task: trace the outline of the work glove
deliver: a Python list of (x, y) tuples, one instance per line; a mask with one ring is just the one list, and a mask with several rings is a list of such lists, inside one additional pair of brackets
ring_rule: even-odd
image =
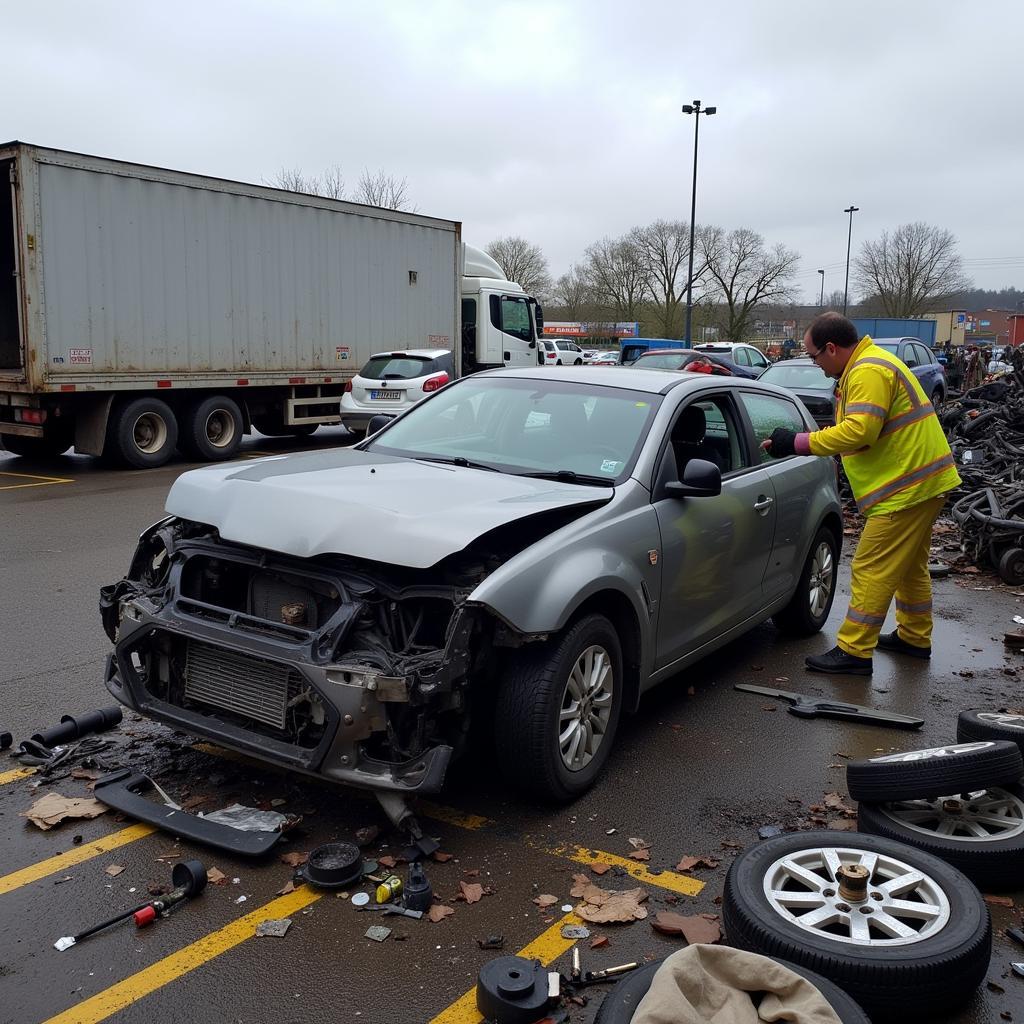
[(795, 455), (795, 444), (796, 432), (782, 427), (777, 427), (772, 433), (764, 447), (774, 459)]

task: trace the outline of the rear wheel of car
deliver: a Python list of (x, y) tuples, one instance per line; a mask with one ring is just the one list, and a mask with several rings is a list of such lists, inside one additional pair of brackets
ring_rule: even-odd
[(48, 429), (42, 438), (16, 435), (3, 435), (2, 447), (12, 454), (28, 458), (47, 459), (63, 455), (72, 446), (74, 439), (73, 424), (60, 424), (55, 428)]
[(221, 395), (213, 395), (201, 400), (190, 408), (183, 417), (181, 436), (181, 446), (186, 453), (195, 458), (207, 461), (217, 461), (229, 459), (236, 453), (241, 443), (244, 427), (241, 411), (234, 399)]
[(977, 889), (957, 869), (926, 853), (881, 837), (822, 831), (772, 837), (742, 851), (730, 867), (723, 892), (723, 925), (731, 945), (806, 966), (840, 986), (876, 1021), (946, 1019), (953, 1008), (967, 1000), (984, 979), (991, 957), (991, 927), (988, 911)]
[(178, 426), (173, 411), (164, 401), (155, 398), (144, 397), (129, 401), (114, 412), (108, 425), (108, 439), (104, 451), (124, 464), (134, 468), (153, 468), (163, 465), (170, 459), (177, 444)]
[(576, 359), (573, 364), (573, 365), (577, 366), (582, 365), (583, 361), (582, 359)]
[(517, 787), (547, 799), (566, 802), (589, 789), (610, 755), (620, 715), (623, 687), (621, 646), (613, 624), (601, 614), (585, 615), (561, 635), (534, 651), (522, 650), (504, 674), (495, 708), (495, 734), (498, 759), (508, 780)]
[(835, 596), (837, 579), (839, 548), (834, 533), (823, 525), (815, 535), (793, 596), (788, 605), (772, 617), (777, 628), (791, 635), (808, 636), (820, 631), (828, 617)]

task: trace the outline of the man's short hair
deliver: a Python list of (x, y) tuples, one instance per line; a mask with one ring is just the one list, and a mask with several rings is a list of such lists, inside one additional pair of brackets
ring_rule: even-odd
[(847, 318), (838, 313), (830, 311), (819, 315), (811, 324), (807, 331), (818, 352), (830, 343), (840, 348), (846, 349), (855, 347), (860, 339), (858, 331), (854, 324)]

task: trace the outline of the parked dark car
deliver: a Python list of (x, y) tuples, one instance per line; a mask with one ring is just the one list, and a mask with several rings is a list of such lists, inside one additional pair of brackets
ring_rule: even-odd
[(736, 366), (725, 356), (692, 350), (665, 349), (663, 350), (651, 350), (641, 355), (630, 365), (636, 368), (666, 370), (686, 370), (689, 364), (699, 361), (709, 363), (718, 368), (719, 375), (727, 375), (741, 377), (751, 376), (749, 367), (742, 373), (744, 368)]
[(799, 397), (810, 412), (819, 428), (835, 425), (836, 391), (837, 381), (829, 377), (807, 356), (778, 361), (762, 373), (760, 380), (785, 388)]
[(933, 405), (941, 404), (948, 392), (945, 369), (931, 349), (917, 338), (876, 338), (872, 339), (876, 345), (897, 356), (914, 374), (918, 379)]

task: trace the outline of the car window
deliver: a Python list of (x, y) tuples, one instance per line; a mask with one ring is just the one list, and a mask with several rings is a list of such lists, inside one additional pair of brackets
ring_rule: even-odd
[(525, 298), (505, 296), (492, 296), (490, 302), (491, 321), (493, 326), (506, 333), (527, 341), (532, 341), (532, 329), (527, 302)]
[(901, 357), (903, 362), (909, 367), (914, 367), (919, 365), (920, 361), (916, 353), (916, 346), (912, 344), (904, 344)]
[(427, 357), (412, 356), (400, 353), (373, 356), (361, 370), (359, 376), (380, 380), (393, 379), (412, 379), (427, 375), (432, 372), (434, 360)]
[(832, 391), (835, 382), (830, 378), (815, 363), (777, 363), (765, 370), (758, 380), (789, 388), (798, 388), (811, 390)]
[(898, 343), (892, 342), (875, 342), (876, 345), (891, 354), (896, 355), (898, 354), (899, 347)]
[(748, 350), (751, 366), (757, 368), (764, 368), (769, 366), (767, 358), (760, 352), (756, 350)]
[(633, 366), (637, 368), (679, 370), (693, 357), (690, 353), (683, 352), (673, 353), (645, 353), (635, 360)]
[(748, 351), (743, 348), (738, 348), (732, 352), (733, 361), (739, 365), (744, 366), (750, 366)]
[(803, 417), (794, 403), (790, 400), (775, 396), (740, 391), (740, 397), (753, 426), (759, 459), (763, 463), (773, 461), (772, 455), (760, 448), (761, 443), (770, 437), (775, 428), (783, 427), (800, 433), (807, 430)]
[(921, 365), (927, 365), (935, 363), (936, 360), (932, 352), (925, 346), (920, 344), (914, 345), (918, 358)]
[(710, 396), (691, 402), (679, 412), (669, 435), (669, 452), (675, 460), (677, 478), (681, 479), (687, 463), (692, 459), (702, 459), (716, 464), (723, 475), (743, 468), (744, 462), (739, 428), (729, 399), (725, 396)]

